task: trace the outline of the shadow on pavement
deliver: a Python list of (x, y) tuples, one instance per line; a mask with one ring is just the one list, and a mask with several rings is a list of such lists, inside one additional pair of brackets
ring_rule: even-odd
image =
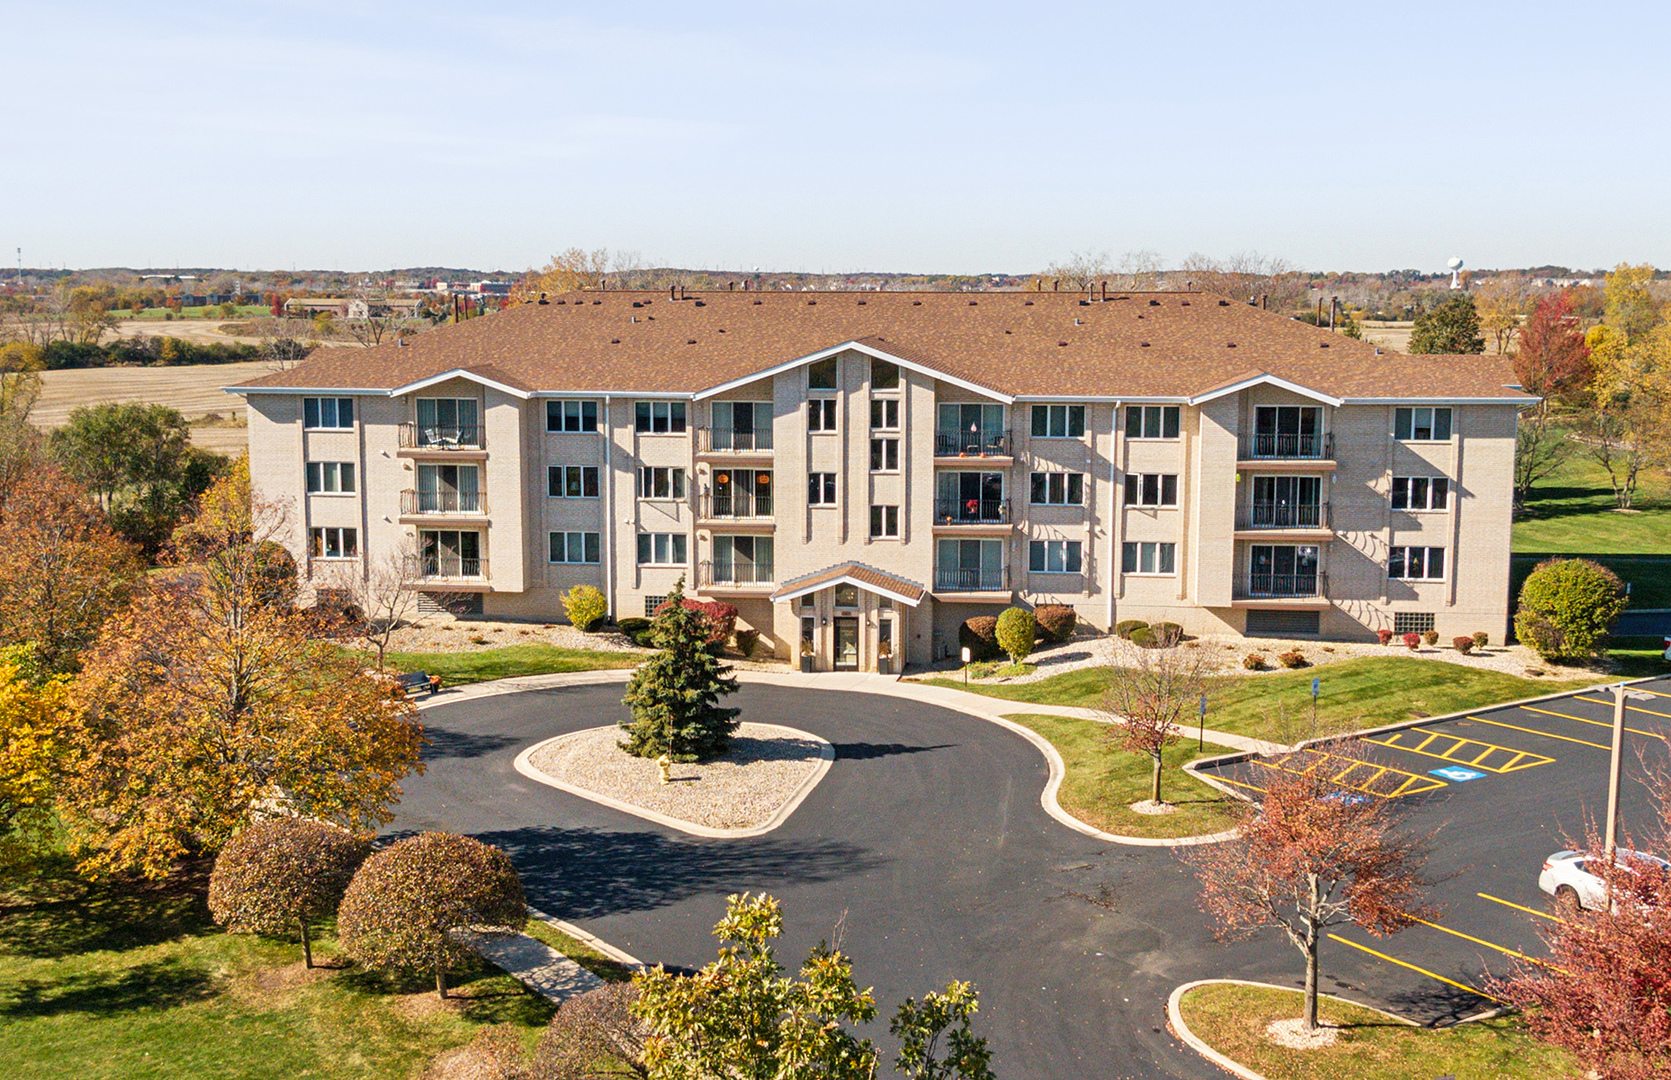
[(445, 728), (425, 726), (425, 743), (421, 755), (421, 760), (428, 761), (450, 758), (471, 758), (484, 756), (524, 741), (510, 736), (482, 735), (456, 731)]
[(912, 746), (898, 743), (840, 742), (832, 744), (838, 760), (871, 760), (898, 755), (919, 753), (948, 748), (954, 744), (939, 744), (927, 746)]

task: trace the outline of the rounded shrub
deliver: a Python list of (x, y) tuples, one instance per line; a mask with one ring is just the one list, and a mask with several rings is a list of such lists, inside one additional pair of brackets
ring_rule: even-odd
[(577, 585), (561, 596), (561, 603), (570, 622), (574, 627), (584, 632), (591, 632), (600, 626), (608, 615), (608, 602), (601, 591), (591, 585)]
[(472, 951), (452, 936), (453, 931), (476, 926), (521, 928), (526, 922), (526, 902), (520, 879), (508, 856), (501, 850), (468, 837), (432, 832), (410, 837), (368, 857), (350, 882), (338, 910), (338, 935), (347, 954), (367, 967), (393, 971), (434, 973), (438, 994), (446, 996), (446, 974), (469, 961)]
[(588, 1080), (593, 1077), (646, 1075), (642, 1064), (649, 1026), (632, 1011), (641, 993), (633, 982), (607, 984), (564, 1001), (550, 1022), (535, 1051), (527, 1075), (530, 1080)]
[(997, 639), (997, 616), (976, 616), (964, 621), (959, 627), (958, 636), (960, 648), (970, 648), (972, 661), (980, 661), (996, 659), (1002, 654)]
[(1152, 624), (1151, 628), (1158, 640), (1168, 646), (1176, 644), (1184, 638), (1183, 626), (1174, 622), (1159, 622)]
[(1438, 645), (1439, 635), (1437, 631), (1430, 629), (1422, 633), (1423, 640), (1427, 645), (1432, 646)]
[(1012, 606), (998, 616), (995, 629), (997, 644), (1015, 665), (1021, 663), (1032, 651), (1037, 633), (1037, 627), (1034, 615), (1031, 611)]
[(1148, 628), (1149, 624), (1146, 620), (1122, 620), (1115, 626), (1115, 633), (1120, 637), (1129, 639), (1133, 631), (1139, 628)]
[(752, 657), (760, 639), (760, 630), (749, 628), (736, 631), (735, 639), (738, 650), (744, 657)]
[(1255, 671), (1262, 671), (1268, 669), (1268, 664), (1264, 656), (1256, 653), (1250, 653), (1243, 658), (1243, 667), (1248, 670)]
[(1413, 652), (1418, 650), (1422, 641), (1422, 635), (1415, 632), (1407, 632), (1402, 639), (1406, 647)]
[(1473, 650), (1475, 646), (1474, 638), (1470, 636), (1458, 636), (1453, 639), (1453, 647), (1460, 653), (1464, 655), (1470, 654)]
[(1489, 634), (1483, 631), (1476, 631), (1471, 635), (1471, 639), (1475, 647), (1483, 650), (1489, 643)]
[(1297, 648), (1280, 654), (1276, 657), (1283, 667), (1289, 669), (1298, 669), (1308, 666), (1308, 662), (1304, 656)]
[(1132, 629), (1125, 637), (1134, 644), (1144, 648), (1151, 648), (1156, 646), (1159, 642), (1154, 629), (1146, 624)]
[(634, 643), (649, 647), (650, 642), (647, 636), (651, 626), (651, 620), (647, 618), (635, 617), (629, 617), (618, 620), (617, 627), (620, 632)]
[(310, 921), (332, 914), (369, 850), (368, 844), (337, 826), (304, 818), (280, 818), (257, 822), (233, 837), (218, 854), (210, 878), (208, 905), (213, 919), (228, 931), (272, 935), (300, 933), (306, 966), (311, 967)]
[(1623, 582), (1611, 570), (1589, 559), (1550, 559), (1536, 566), (1521, 588), (1515, 626), (1518, 637), (1535, 648), (1546, 660), (1590, 656), (1600, 651), (1613, 622), (1628, 604)]
[(1040, 634), (1052, 644), (1061, 644), (1071, 640), (1077, 625), (1077, 612), (1071, 607), (1066, 605), (1049, 604), (1036, 607), (1033, 613)]
[(1377, 631), (1378, 640), (1380, 645), (1385, 646), (1389, 645), (1395, 635), (1392, 629), (1382, 628)]

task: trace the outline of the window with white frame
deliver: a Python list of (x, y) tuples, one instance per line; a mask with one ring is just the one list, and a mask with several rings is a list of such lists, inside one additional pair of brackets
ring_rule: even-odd
[(600, 535), (596, 532), (568, 531), (557, 531), (549, 533), (549, 561), (554, 564), (596, 564), (600, 562)]
[(1443, 580), (1445, 572), (1445, 549), (1441, 547), (1395, 546), (1389, 550), (1388, 573), (1390, 578), (1400, 580), (1434, 581)]
[(644, 466), (639, 469), (639, 480), (638, 497), (642, 499), (666, 499), (681, 500), (686, 497), (686, 469), (679, 467)]
[(713, 541), (712, 579), (715, 583), (748, 585), (755, 584), (770, 584), (774, 579), (774, 541), (772, 537), (716, 535)]
[(349, 559), (358, 557), (358, 534), (356, 528), (314, 527), (309, 529), (310, 553), (314, 558), (329, 559)]
[(899, 430), (899, 400), (895, 398), (878, 398), (870, 401), (870, 427), (874, 430)]
[(870, 468), (872, 472), (895, 472), (899, 470), (899, 452), (900, 440), (896, 438), (872, 438), (870, 442)]
[(687, 538), (686, 534), (668, 533), (640, 533), (637, 538), (637, 553), (639, 565), (685, 565), (687, 561)]
[(710, 449), (721, 451), (731, 450), (742, 451), (764, 450), (772, 448), (772, 425), (771, 404), (767, 402), (741, 401), (720, 401), (711, 406), (712, 429), (710, 433)]
[(1031, 436), (1037, 438), (1079, 438), (1085, 434), (1085, 405), (1033, 405), (1031, 411)]
[(308, 462), (306, 468), (307, 492), (312, 493), (353, 493), (356, 489), (356, 465), (351, 462)]
[(808, 474), (808, 505), (834, 505), (836, 501), (836, 474), (832, 472), (813, 472)]
[(635, 406), (635, 430), (639, 433), (684, 433), (687, 429), (686, 403), (681, 401), (638, 401)]
[(1031, 490), (1030, 501), (1037, 505), (1083, 505), (1085, 475), (1081, 473), (1035, 472), (1031, 474)]
[(1173, 405), (1132, 405), (1126, 407), (1126, 417), (1125, 434), (1128, 439), (1178, 439), (1180, 430), (1181, 407)]
[(352, 427), (354, 422), (354, 399), (350, 397), (305, 397), (303, 401), (304, 417), (304, 427), (310, 429), (347, 429)]
[(555, 498), (598, 498), (600, 493), (599, 482), (599, 466), (548, 466), (548, 496)]
[(1082, 571), (1082, 542), (1077, 540), (1034, 540), (1029, 542), (1029, 571), (1036, 573), (1058, 573), (1077, 574)]
[(1401, 441), (1450, 441), (1452, 432), (1452, 410), (1448, 407), (1400, 407), (1395, 409), (1394, 422), (1394, 438)]
[(1176, 544), (1172, 542), (1125, 542), (1122, 546), (1122, 572), (1129, 574), (1156, 575), (1171, 575), (1175, 573)]
[(808, 430), (812, 432), (834, 432), (836, 428), (837, 401), (833, 398), (816, 398), (808, 400)]
[(1125, 504), (1132, 506), (1177, 506), (1177, 474), (1127, 474), (1125, 478)]
[(870, 510), (870, 530), (869, 534), (871, 538), (896, 538), (900, 535), (899, 524), (899, 507), (895, 505), (871, 505)]
[(1449, 478), (1409, 477), (1393, 477), (1391, 489), (1391, 505), (1393, 509), (1410, 510), (1445, 510), (1448, 506)]
[(598, 402), (589, 400), (547, 400), (546, 431), (554, 433), (592, 433), (598, 431)]

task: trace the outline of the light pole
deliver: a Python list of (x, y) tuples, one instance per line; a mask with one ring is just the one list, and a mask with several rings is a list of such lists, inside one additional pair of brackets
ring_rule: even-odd
[(1605, 853), (1611, 865), (1617, 845), (1618, 819), (1618, 804), (1622, 766), (1622, 749), (1627, 698), (1644, 699), (1651, 696), (1627, 690), (1625, 683), (1613, 685), (1614, 705), (1605, 838)]

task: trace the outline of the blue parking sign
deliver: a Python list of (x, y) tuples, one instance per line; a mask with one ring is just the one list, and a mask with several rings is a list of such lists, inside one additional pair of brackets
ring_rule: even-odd
[(1430, 770), (1430, 774), (1458, 783), (1465, 782), (1483, 777), (1485, 773), (1459, 766), (1448, 766)]

